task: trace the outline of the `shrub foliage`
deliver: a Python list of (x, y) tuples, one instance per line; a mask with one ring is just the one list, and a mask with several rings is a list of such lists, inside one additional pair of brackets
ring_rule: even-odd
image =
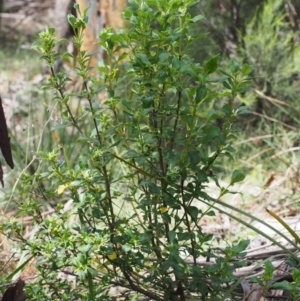
[[(1, 226), (10, 236), (20, 240), (26, 253), (34, 258), (39, 278), (26, 289), (31, 300), (112, 300), (116, 290), (128, 300), (143, 297), (153, 300), (186, 300), (196, 298), (204, 300), (222, 300), (235, 291), (228, 285), (238, 281), (233, 275), (234, 267), (242, 265), (240, 261), (230, 262), (231, 258), (239, 255), (247, 247), (247, 240), (225, 249), (225, 256), (221, 257), (210, 252), (212, 235), (203, 233), (200, 224), (201, 218), (215, 214), (211, 207), (202, 205), (202, 200), (211, 205), (228, 191), (230, 186), (244, 179), (244, 173), (234, 170), (229, 187), (220, 187), (214, 167), (224, 155), (231, 158), (234, 151), (231, 145), (237, 135), (233, 123), (237, 116), (248, 112), (244, 106), (237, 107), (234, 101), (238, 93), (245, 92), (251, 70), (247, 64), (241, 67), (233, 60), (228, 71), (219, 70), (223, 76), (217, 76), (220, 58), (217, 54), (202, 64), (194, 63), (187, 53), (195, 43), (201, 43), (201, 39), (191, 36), (190, 26), (204, 18), (200, 15), (192, 17), (189, 12), (198, 2), (194, 0), (132, 1), (123, 15), (131, 24), (128, 32), (121, 30), (115, 33), (109, 28), (100, 33), (100, 44), (107, 53), (108, 60), (99, 64), (98, 76), (92, 76), (88, 63), (90, 55), (81, 49), (83, 30), (88, 22), (86, 10), (78, 18), (69, 14), (68, 19), (76, 33), (73, 40), (78, 53), (75, 58), (71, 53), (58, 54), (55, 47), (60, 41), (56, 41), (54, 28), (50, 28), (40, 34), (41, 41), (35, 45), (49, 66), (52, 75), (46, 88), (55, 91), (53, 103), (61, 108), (63, 123), (51, 129), (58, 132), (61, 128), (77, 133), (71, 149), (82, 148), (78, 158), (66, 151), (63, 140), (52, 152), (38, 151), (39, 166), (34, 175), (22, 177), (22, 185), (27, 189), (27, 197), (20, 206), (20, 214), (32, 215), (37, 229), (29, 240), (23, 239), (21, 227), (13, 220)], [(82, 83), (82, 89), (74, 94), (65, 89), (71, 78), (64, 72), (54, 72), (57, 60), (71, 57), (76, 61), (75, 70)], [(208, 181), (214, 181), (221, 190), (216, 200), (205, 191)], [(78, 99), (86, 99), (86, 106), (75, 113), (71, 106)], [(199, 265), (196, 260), (201, 257), (216, 258), (215, 264)], [(46, 217), (42, 215), (44, 205), (52, 205), (54, 213)]]

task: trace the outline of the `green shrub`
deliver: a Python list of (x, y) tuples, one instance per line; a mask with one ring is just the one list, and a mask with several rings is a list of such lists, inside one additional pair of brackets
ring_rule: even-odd
[(191, 50), (192, 55), (196, 61), (201, 62), (213, 53), (219, 53), (226, 58), (236, 58), (237, 54), (236, 51), (240, 45), (241, 47), (239, 35), (245, 33), (245, 29), (247, 25), (252, 18), (256, 11), (261, 9), (266, 0), (258, 0), (238, 1), (224, 0), (220, 1), (212, 0), (206, 0), (198, 4), (191, 12), (194, 14), (202, 14), (207, 18), (200, 24), (195, 24), (192, 28), (195, 35), (202, 33), (210, 33), (205, 37), (203, 38), (202, 43), (196, 44)]
[[(54, 50), (57, 42), (54, 29), (50, 28), (40, 34), (41, 42), (36, 46), (51, 69), (52, 74), (47, 88), (56, 91), (52, 103), (61, 105), (64, 122), (53, 129), (65, 128), (77, 132), (77, 138), (71, 149), (84, 146), (78, 159), (66, 152), (62, 140), (59, 147), (48, 153), (40, 149), (37, 153), (39, 166), (34, 175), (23, 175), (22, 186), (28, 192), (19, 209), (21, 214), (33, 216), (37, 228), (33, 236), (27, 240), (22, 239), (22, 227), (12, 220), (1, 227), (9, 236), (20, 240), (24, 250), (35, 258), (39, 279), (26, 288), (30, 300), (113, 300), (114, 288), (119, 287), (120, 293), (129, 300), (142, 296), (155, 300), (185, 300), (195, 298), (205, 300), (224, 300), (225, 295), (233, 294), (233, 287), (228, 285), (237, 280), (233, 273), (234, 268), (243, 264), (239, 261), (231, 262), (232, 257), (240, 256), (247, 246), (247, 240), (224, 250), (225, 256), (219, 257), (210, 251), (212, 235), (204, 233), (199, 225), (201, 218), (215, 214), (211, 207), (228, 191), (230, 186), (244, 179), (244, 174), (238, 170), (234, 171), (228, 187), (220, 187), (220, 195), (216, 200), (205, 192), (208, 181), (213, 180), (218, 185), (218, 176), (213, 167), (224, 156), (232, 158), (233, 149), (230, 143), (236, 138), (233, 123), (237, 116), (247, 112), (245, 107), (234, 108), (234, 101), (238, 93), (245, 91), (251, 70), (247, 64), (242, 67), (232, 60), (229, 72), (222, 71), (223, 77), (215, 77), (219, 62), (219, 55), (214, 56), (202, 65), (194, 63), (187, 54), (193, 43), (199, 42), (190, 35), (190, 25), (201, 20), (202, 16), (191, 17), (188, 10), (198, 3), (194, 0), (152, 1), (136, 0), (124, 13), (124, 18), (130, 20), (131, 26), (128, 33), (122, 30), (115, 33), (109, 28), (101, 32), (99, 43), (107, 53), (107, 63), (101, 63), (98, 68), (100, 79), (91, 77), (88, 65), (89, 55), (81, 49), (83, 30), (87, 22), (86, 10), (79, 18), (69, 15), (68, 20), (76, 32), (74, 42), (78, 54), (75, 59), (77, 75), (82, 80), (82, 90), (76, 94), (66, 91), (66, 85), (70, 80), (66, 73), (55, 73), (54, 66), (58, 58), (73, 57), (68, 53), (60, 55)], [(87, 104), (83, 111), (72, 112), (71, 105), (77, 99), (85, 99)], [(196, 262), (199, 257), (216, 258), (216, 264), (200, 266)], [(46, 217), (42, 215), (45, 205), (52, 205), (54, 213)], [(221, 99), (223, 104), (217, 109), (212, 109)], [(99, 95), (106, 96), (105, 101), (99, 101)], [(119, 63), (125, 59), (123, 72)]]
[(259, 113), (266, 111), (267, 115), (277, 119), (282, 122), (288, 122), (291, 126), (294, 122), (298, 123), (299, 107), (299, 88), (300, 50), (300, 45), (288, 21), (286, 13), (284, 9), (284, 1), (280, 0), (274, 1), (267, 1), (262, 10), (258, 10), (256, 14), (246, 27), (246, 33), (241, 38), (240, 57), (253, 66), (253, 72), (255, 87), (254, 94), (256, 89), (268, 96), (272, 96), (276, 98), (274, 102), (260, 96), (261, 94), (249, 95), (243, 100), (248, 104), (253, 104), (254, 101), (258, 100), (256, 107)]

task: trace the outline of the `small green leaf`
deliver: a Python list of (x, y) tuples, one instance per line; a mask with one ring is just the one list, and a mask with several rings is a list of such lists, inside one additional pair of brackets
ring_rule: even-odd
[(67, 60), (69, 58), (73, 58), (73, 55), (71, 53), (67, 52), (65, 52), (64, 54), (63, 52), (62, 59), (63, 60)]
[(162, 52), (164, 53), (160, 53), (159, 56), (159, 60), (162, 64), (163, 63), (168, 59), (169, 55), (167, 52)]
[(87, 253), (91, 248), (91, 245), (87, 244), (88, 245), (82, 245), (78, 246), (78, 251), (83, 253)]
[(220, 128), (219, 128), (216, 126), (212, 126), (210, 127), (206, 130), (205, 131), (206, 135), (204, 137), (202, 141), (202, 143), (208, 143), (215, 139), (216, 138), (218, 138), (220, 134)]
[(92, 267), (88, 267), (87, 269), (92, 276), (95, 277), (98, 275), (98, 271)]
[(76, 21), (76, 17), (74, 15), (70, 14), (68, 14), (67, 17), (69, 24), (73, 27), (71, 28), (75, 28)]
[(47, 159), (49, 158), (49, 155), (42, 151), (38, 151), (37, 154), (38, 156), (42, 158)]
[(186, 209), (188, 214), (189, 214), (194, 222), (196, 222), (198, 217), (199, 211), (199, 209), (197, 207), (193, 206), (188, 206)]
[(147, 55), (141, 53), (137, 53), (136, 56), (142, 63), (146, 65), (148, 62), (149, 64), (149, 61)]
[(188, 126), (188, 127), (192, 127), (194, 118), (192, 115), (182, 115), (181, 118)]
[[(238, 138), (235, 134), (231, 133), (230, 132), (227, 136), (227, 140), (237, 140)], [(233, 147), (232, 149), (235, 151)]]
[(283, 290), (289, 294), (291, 294), (291, 292), (295, 289), (295, 285), (292, 284), (285, 280), (283, 281), (274, 283), (270, 288), (273, 289), (277, 289), (275, 290), (279, 289)]
[(292, 276), (294, 281), (296, 282), (297, 286), (299, 286), (300, 282), (300, 273), (299, 269), (293, 268), (292, 271)]
[[(237, 150), (230, 145), (227, 145), (225, 149), (227, 151), (231, 153), (235, 153), (236, 151)], [(227, 137), (227, 139), (230, 139), (230, 133)], [(233, 135), (232, 133), (233, 137), (236, 137)]]
[(247, 106), (242, 106), (240, 107), (236, 110), (236, 114), (239, 115), (243, 115), (252, 114), (252, 113), (248, 108)]
[(68, 185), (72, 187), (77, 187), (82, 185), (83, 184), (82, 181), (78, 180), (74, 181), (73, 181)]
[(220, 55), (219, 54), (213, 57), (206, 63), (205, 68), (205, 72), (208, 74), (210, 74), (214, 72), (218, 67), (220, 59)]
[(190, 240), (191, 236), (191, 233), (187, 232), (183, 232), (185, 233), (177, 233), (178, 241), (183, 241)]
[(171, 218), (169, 214), (165, 213), (166, 214), (162, 214), (162, 219), (163, 217), (164, 222), (170, 224), (171, 222)]
[(274, 267), (270, 260), (268, 260), (270, 259), (266, 260), (265, 265), (264, 276), (264, 280), (267, 282), (273, 279)]
[(222, 118), (224, 117), (224, 112), (217, 110), (212, 110), (210, 111), (209, 111), (207, 115), (207, 119), (208, 121)]
[(195, 99), (197, 104), (198, 104), (204, 99), (207, 94), (207, 89), (205, 85), (202, 85), (198, 87), (196, 93), (196, 97)]
[(232, 110), (233, 111), (231, 106), (227, 104), (226, 104), (222, 107), (222, 111), (227, 115), (229, 116), (232, 114)]
[(42, 178), (47, 177), (52, 173), (48, 172), (43, 172), (45, 173), (41, 173), (40, 176)]
[(235, 170), (232, 175), (230, 185), (234, 185), (236, 183), (243, 181), (245, 177), (245, 175), (242, 171), (238, 170)]
[(138, 153), (134, 150), (129, 150), (128, 152), (124, 154), (124, 159), (129, 159), (138, 157)]
[(122, 250), (126, 253), (128, 253), (132, 248), (133, 247), (129, 244), (126, 244), (122, 245)]
[(223, 152), (222, 153), (222, 154), (230, 159), (230, 160), (234, 161), (234, 158), (230, 152), (226, 151), (225, 151)]
[(168, 232), (168, 237), (171, 243), (173, 243), (176, 236), (176, 232), (172, 230)]
[(50, 35), (54, 35), (55, 33), (55, 28), (51, 27), (50, 28), (49, 26), (48, 31)]
[(236, 61), (232, 60), (230, 64), (230, 69), (233, 74), (236, 74), (239, 70), (239, 65)]
[(298, 267), (299, 263), (296, 259), (292, 257), (288, 257), (286, 261), (286, 264), (291, 267)]
[(220, 70), (221, 73), (227, 76), (225, 77), (228, 78), (232, 77), (231, 74), (230, 74), (227, 72), (223, 70)]
[(95, 218), (99, 219), (103, 213), (101, 211), (98, 207), (93, 207), (92, 210), (92, 216)]
[(128, 54), (127, 52), (123, 52), (118, 58), (118, 62), (126, 58)]
[(223, 84), (224, 87), (231, 90), (232, 88), (232, 87), (229, 83), (228, 81), (224, 81)]
[(252, 67), (250, 65), (246, 64), (245, 63), (242, 67), (241, 72), (243, 76), (246, 76), (250, 74), (252, 70)]
[(245, 250), (248, 246), (250, 242), (250, 240), (246, 239), (248, 240), (243, 240), (238, 243), (238, 244), (231, 247), (231, 251), (233, 252), (235, 256), (239, 254)]
[(190, 20), (191, 23), (195, 23), (201, 20), (205, 19), (205, 17), (201, 15), (198, 15), (194, 17)]
[(199, 163), (201, 159), (198, 151), (193, 150), (189, 152), (188, 151), (188, 155), (190, 160), (190, 164), (192, 168), (197, 166)]

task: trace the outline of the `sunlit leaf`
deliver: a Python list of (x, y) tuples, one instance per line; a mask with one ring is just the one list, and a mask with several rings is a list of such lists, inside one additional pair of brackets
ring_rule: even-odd
[(58, 194), (62, 194), (65, 190), (65, 189), (69, 187), (69, 183), (65, 184), (63, 184), (58, 186), (57, 192)]
[(168, 207), (161, 207), (160, 210), (162, 214), (168, 212)]
[(113, 253), (106, 256), (111, 260), (113, 260), (117, 258), (117, 256), (116, 252), (113, 252)]

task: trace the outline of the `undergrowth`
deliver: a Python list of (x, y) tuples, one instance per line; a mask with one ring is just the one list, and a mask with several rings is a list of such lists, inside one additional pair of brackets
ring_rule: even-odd
[[(50, 114), (42, 129), (42, 134), (37, 137), (33, 156), (15, 184), (10, 200), (18, 204), (17, 217), (32, 215), (33, 228), (30, 237), (24, 238), (24, 229), (14, 218), (1, 224), (1, 231), (20, 244), (25, 260), (6, 280), (11, 279), (28, 264), (35, 265), (38, 278), (27, 286), (26, 291), (30, 300), (112, 300), (118, 293), (130, 301), (144, 297), (153, 300), (233, 300), (239, 297), (238, 287), (241, 282), (233, 273), (235, 269), (246, 264), (242, 258), (249, 241), (242, 240), (225, 248), (222, 257), (211, 250), (213, 235), (202, 231), (200, 223), (203, 218), (214, 215), (216, 209), (253, 230), (258, 230), (239, 216), (260, 221), (257, 217), (223, 202), (221, 197), (230, 193), (233, 185), (244, 180), (245, 174), (239, 170), (232, 170), (229, 184), (221, 185), (223, 158), (234, 159), (234, 143), (240, 130), (233, 126), (236, 119), (250, 112), (237, 101), (238, 95), (247, 91), (252, 69), (247, 63), (241, 66), (233, 60), (225, 71), (219, 68), (220, 56), (216, 55), (201, 64), (195, 63), (188, 54), (194, 43), (201, 43), (201, 34), (198, 39), (191, 35), (190, 26), (202, 20), (203, 16), (191, 16), (189, 12), (198, 2), (193, 0), (181, 1), (132, 1), (123, 15), (131, 24), (128, 33), (123, 30), (115, 32), (107, 28), (100, 33), (100, 45), (106, 51), (108, 60), (99, 64), (97, 75), (93, 76), (88, 65), (90, 55), (82, 49), (83, 31), (88, 21), (86, 11), (80, 13), (78, 18), (69, 14), (68, 19), (75, 33), (73, 40), (78, 55), (56, 53), (57, 45), (65, 40), (56, 40), (54, 28), (49, 28), (40, 34), (40, 41), (34, 45), (49, 68), (50, 76), (44, 90), (53, 93), (53, 99), (45, 105), (45, 113)], [(81, 88), (77, 92), (67, 89), (68, 83), (76, 81), (70, 73), (55, 71), (57, 60), (74, 59), (76, 76)], [(212, 197), (206, 190), (209, 182), (214, 182), (218, 190), (218, 197)], [(299, 258), (265, 233), (260, 233), (287, 251), (296, 262)], [(214, 260), (212, 264), (199, 265), (196, 260), (201, 257)], [(123, 70), (120, 64), (125, 61)]]

